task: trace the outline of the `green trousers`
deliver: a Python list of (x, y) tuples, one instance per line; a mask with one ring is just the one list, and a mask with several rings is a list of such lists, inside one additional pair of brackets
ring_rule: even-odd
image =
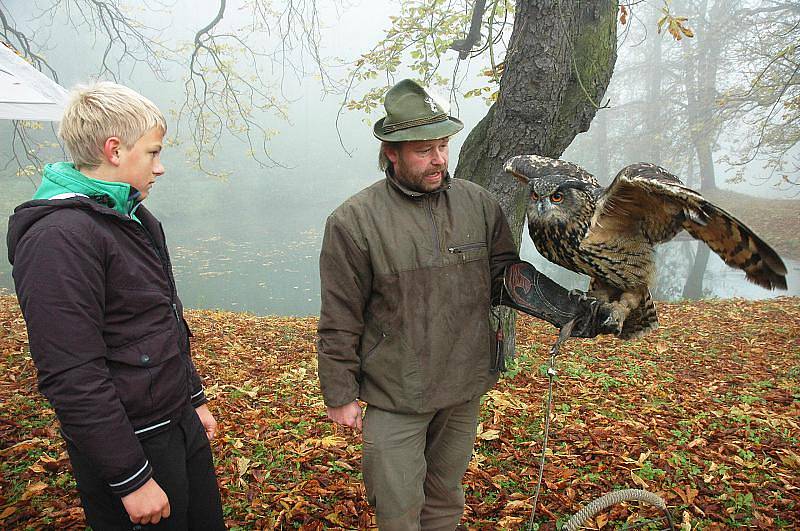
[(363, 475), (369, 503), (375, 508), (379, 531), (447, 530), (453, 531), (460, 521), (464, 506), (464, 495), (461, 483), (470, 459), (476, 436), (480, 397), (463, 404), (427, 414), (406, 414), (392, 413), (368, 405), (363, 426)]

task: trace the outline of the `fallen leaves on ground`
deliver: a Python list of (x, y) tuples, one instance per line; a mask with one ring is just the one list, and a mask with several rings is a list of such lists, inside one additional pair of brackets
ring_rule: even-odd
[[(796, 297), (764, 301), (727, 300), (659, 305), (662, 328), (644, 339), (625, 342), (610, 338), (569, 341), (558, 356), (551, 433), (536, 521), (542, 529), (554, 529), (591, 500), (618, 488), (645, 488), (666, 500), (676, 524), (683, 529), (800, 528), (800, 302)], [(210, 311), (187, 312), (194, 335), (194, 359), (204, 377), (221, 430), (213, 445), (227, 523), (233, 529), (363, 529), (375, 526), (360, 477), (360, 436), (327, 422), (316, 378), (315, 318), (279, 318)], [(0, 528), (83, 528), (82, 514), (53, 411), (36, 390), (35, 370), (28, 354), (24, 324), (13, 296), (0, 298), (0, 452)], [(518, 323), (518, 361), (484, 400), (476, 448), (465, 479), (467, 505), (464, 523), (473, 529), (521, 529), (528, 524), (538, 474), (547, 383), (548, 346), (554, 339), (553, 328), (533, 319), (521, 318)], [(647, 512), (645, 506), (616, 505), (587, 524), (603, 530)]]

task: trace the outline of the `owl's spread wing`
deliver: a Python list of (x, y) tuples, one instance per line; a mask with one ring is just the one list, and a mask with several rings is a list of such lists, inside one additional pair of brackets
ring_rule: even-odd
[(662, 243), (670, 240), (683, 229), (695, 238), (703, 241), (730, 266), (744, 270), (749, 281), (770, 289), (786, 287), (786, 268), (776, 252), (742, 223), (722, 209), (704, 199), (700, 194), (684, 186), (678, 178), (653, 164), (638, 163), (626, 167), (618, 173), (611, 185), (600, 196), (585, 242), (589, 245), (593, 242), (621, 239), (645, 240), (652, 244)]

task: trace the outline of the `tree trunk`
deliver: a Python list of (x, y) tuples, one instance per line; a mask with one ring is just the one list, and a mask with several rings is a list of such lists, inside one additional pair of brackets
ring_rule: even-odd
[(692, 300), (701, 299), (703, 295), (703, 280), (705, 271), (707, 267), (710, 254), (710, 249), (704, 242), (698, 242), (693, 265), (684, 287), (682, 295), (683, 298)]
[(699, 163), (700, 190), (704, 192), (712, 191), (716, 190), (715, 169), (713, 159), (713, 151), (710, 142), (705, 139), (700, 139), (695, 142), (695, 147)]
[(701, 191), (712, 191), (717, 188), (713, 158), (713, 153), (720, 131), (719, 121), (715, 114), (717, 94), (717, 80), (723, 45), (722, 39), (729, 26), (735, 4), (730, 0), (718, 0), (709, 8), (709, 1), (703, 0), (697, 7), (698, 17), (695, 42), (687, 42), (685, 59), (687, 64), (686, 74), (687, 112), (690, 134), (699, 164)]
[[(527, 197), (526, 189), (502, 170), (505, 160), (519, 154), (537, 154), (558, 158), (578, 133), (587, 130), (609, 83), (616, 58), (616, 26), (617, 2), (602, 0), (559, 2), (544, 0), (520, 0), (516, 6), (515, 21), (505, 62), (498, 100), (465, 139), (454, 175), (483, 185), (497, 198), (507, 217), (518, 247), (520, 240)], [(514, 337), (514, 312), (504, 312), (510, 317), (504, 319), (507, 339), (506, 352), (513, 353)]]

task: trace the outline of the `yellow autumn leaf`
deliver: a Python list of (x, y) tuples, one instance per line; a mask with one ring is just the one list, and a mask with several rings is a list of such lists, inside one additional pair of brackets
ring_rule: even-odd
[(21, 500), (26, 500), (37, 494), (41, 492), (47, 488), (47, 484), (43, 482), (37, 482), (27, 487), (27, 488), (21, 497)]
[(522, 509), (529, 509), (533, 506), (527, 501), (523, 500), (515, 500), (508, 502), (505, 506), (505, 510), (509, 511), (513, 510)]
[(251, 459), (244, 457), (237, 457), (236, 459), (238, 474), (240, 478), (244, 476), (248, 469), (251, 463)]
[(479, 438), (483, 440), (494, 440), (499, 438), (499, 430), (492, 429), (482, 432), (479, 436)]
[(639, 476), (633, 471), (631, 471), (630, 474), (632, 479), (635, 484), (645, 489), (649, 488), (649, 485)]
[(789, 449), (785, 449), (780, 456), (782, 463), (792, 469), (796, 470), (800, 470), (800, 456), (791, 450)]
[(343, 437), (335, 435), (330, 435), (320, 438), (314, 438), (308, 439), (308, 443), (316, 447), (330, 448), (333, 447), (342, 447), (346, 446), (347, 442)]
[(9, 506), (0, 513), (0, 522), (1, 522), (16, 511), (17, 507), (13, 506)]
[(345, 527), (346, 524), (341, 520), (340, 516), (336, 513), (331, 513), (329, 514), (324, 516), (325, 519), (334, 524), (341, 527)]

